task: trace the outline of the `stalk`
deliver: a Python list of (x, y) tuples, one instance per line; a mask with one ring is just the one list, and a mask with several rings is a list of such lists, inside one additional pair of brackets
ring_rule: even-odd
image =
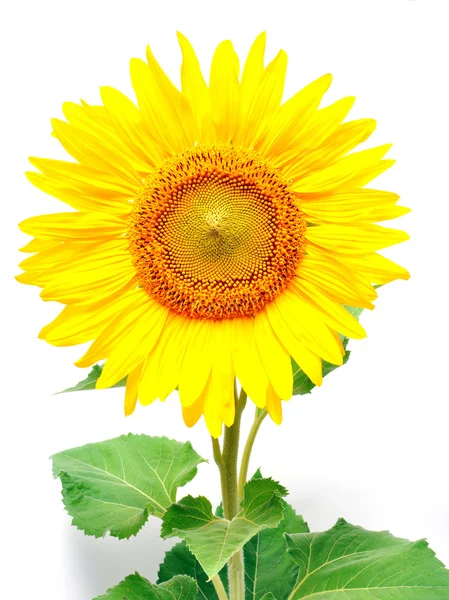
[(228, 597), (226, 591), (219, 575), (215, 575), (211, 580), (214, 586), (214, 588), (218, 597), (218, 600), (228, 600)]
[[(235, 387), (235, 400), (236, 408), (234, 424), (230, 427), (225, 427), (223, 447), (222, 452), (218, 440), (212, 440), (215, 461), (219, 468), (222, 492), (224, 518), (231, 521), (239, 511), (240, 503), (238, 489), (237, 467), (240, 431), (241, 417), (247, 401), (247, 394), (242, 389), (239, 397)], [(230, 600), (244, 600), (244, 577), (243, 554), (241, 550), (230, 558), (228, 565)]]
[(244, 487), (247, 480), (249, 463), (256, 436), (263, 421), (268, 414), (265, 409), (261, 410), (256, 407), (255, 417), (244, 448), (239, 475), (238, 488), (239, 499), (242, 500)]

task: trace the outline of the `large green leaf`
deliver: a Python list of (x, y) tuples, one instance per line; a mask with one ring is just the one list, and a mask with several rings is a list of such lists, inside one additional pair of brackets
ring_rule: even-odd
[[(218, 600), (218, 596), (212, 583), (195, 557), (190, 551), (184, 541), (182, 541), (174, 546), (165, 554), (164, 561), (160, 566), (158, 577), (158, 583), (168, 581), (175, 576), (181, 574), (191, 576), (196, 580), (198, 587), (197, 600)], [(226, 589), (228, 589), (227, 566), (220, 571), (220, 576)]]
[(288, 550), (293, 559), (299, 567), (298, 579), (288, 600), (310, 599), (317, 600), (449, 600), (449, 573), (423, 540), (414, 543), (407, 540), (396, 538), (387, 532), (372, 532), (352, 525), (340, 519), (335, 526), (329, 530), (321, 533), (295, 534), (286, 534)]
[[(64, 390), (57, 394), (69, 392), (92, 390), (96, 388), (96, 384), (101, 375), (103, 369), (103, 365), (97, 364), (92, 367), (92, 368), (85, 379), (80, 382), (74, 386)], [(114, 388), (126, 386), (126, 382), (127, 378), (126, 377), (117, 383), (110, 387)]]
[(148, 580), (136, 573), (127, 577), (115, 587), (108, 590), (105, 594), (98, 597), (93, 600), (195, 600), (197, 595), (197, 584), (192, 578), (184, 576), (178, 576), (165, 583), (158, 585), (151, 584)]
[(284, 533), (302, 533), (310, 531), (302, 517), (297, 515), (291, 506), (284, 502), (284, 515), (282, 520), (276, 528), (262, 530), (252, 538), (244, 547), (245, 571), (245, 596), (247, 600), (260, 600), (269, 592), (273, 592), (273, 597), (277, 600), (286, 600), (295, 584), (298, 573), (298, 567), (292, 558), (286, 551)]
[(171, 506), (164, 515), (161, 534), (164, 538), (178, 536), (185, 539), (191, 551), (195, 556), (210, 579), (216, 575), (236, 552), (240, 550), (252, 537), (262, 529), (269, 527), (276, 527), (283, 517), (283, 504), (281, 496), (286, 495), (286, 490), (277, 483), (270, 479), (255, 479), (245, 484), (244, 495), (241, 504), (241, 510), (232, 521), (216, 517), (213, 513), (211, 503), (204, 497), (194, 498), (190, 496), (185, 497), (178, 503)]
[[(302, 395), (310, 393), (315, 386), (316, 386), (292, 358), (293, 384), (293, 395)], [(322, 375), (324, 377), (342, 365), (335, 365), (323, 360), (322, 363)], [(347, 337), (340, 336), (342, 340), (342, 344), (346, 351), (345, 355), (343, 358), (343, 366), (348, 361), (351, 353), (350, 351), (346, 350), (349, 340)], [(360, 308), (345, 306), (346, 309), (358, 320), (364, 309)]]
[(190, 442), (182, 443), (163, 437), (153, 437), (129, 434), (121, 437), (64, 451), (53, 456), (54, 475), (62, 480), (63, 501), (69, 514), (73, 517), (72, 523), (87, 534), (99, 537), (109, 532), (114, 536), (124, 538), (136, 534), (146, 521), (149, 514), (161, 517), (172, 503), (176, 501), (176, 491), (195, 476), (198, 464), (205, 461), (193, 449)]

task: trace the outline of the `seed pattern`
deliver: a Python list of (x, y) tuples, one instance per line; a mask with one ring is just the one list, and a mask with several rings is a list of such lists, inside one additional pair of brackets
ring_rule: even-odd
[(222, 319), (254, 315), (281, 293), (293, 276), (304, 252), (306, 223), (294, 195), (276, 170), (256, 152), (226, 144), (197, 146), (167, 160), (150, 176), (137, 200), (131, 217), (129, 231), (130, 248), (140, 283), (150, 296), (178, 313), (194, 318)]

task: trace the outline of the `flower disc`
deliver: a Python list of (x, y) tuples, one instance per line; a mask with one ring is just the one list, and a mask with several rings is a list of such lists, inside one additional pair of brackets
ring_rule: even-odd
[(303, 253), (306, 223), (292, 193), (277, 171), (256, 152), (226, 144), (195, 147), (166, 161), (150, 178), (139, 198), (132, 216), (129, 234), (132, 254), (140, 283), (145, 290), (162, 304), (185, 316), (218, 319), (254, 315), (281, 292), (292, 278)]

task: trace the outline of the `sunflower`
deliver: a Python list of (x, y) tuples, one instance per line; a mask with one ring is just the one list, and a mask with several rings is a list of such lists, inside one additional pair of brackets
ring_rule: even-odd
[(407, 213), (393, 193), (364, 187), (395, 162), (383, 159), (390, 145), (350, 152), (373, 133), (375, 120), (344, 121), (355, 100), (350, 96), (322, 109), (319, 105), (332, 80), (327, 74), (282, 102), (287, 59), (284, 50), (264, 67), (265, 34), (260, 35), (251, 47), (241, 74), (237, 56), (230, 41), (221, 42), (214, 53), (208, 85), (203, 77), (195, 52), (185, 37), (178, 34), (182, 54), (181, 91), (170, 81), (148, 48), (147, 61), (131, 60), (131, 77), (138, 105), (110, 86), (101, 89), (102, 105), (65, 103), (63, 109), (66, 120), (53, 120), (53, 134), (75, 161), (30, 158), (37, 171), (26, 174), (34, 185), (64, 202), (72, 211), (28, 218), (19, 227), (34, 238), (22, 250), (34, 254), (22, 262), (19, 281), (41, 287), (41, 298), (66, 304), (59, 316), (42, 330), (39, 336), (57, 347), (93, 342), (77, 364), (82, 368), (107, 359), (97, 387), (108, 388), (126, 376), (125, 414), (133, 413), (137, 401), (146, 406), (178, 389), (184, 420), (191, 427), (203, 415), (211, 435), (218, 438), (224, 424), (231, 427), (235, 414), (234, 387), (236, 378), (257, 407), (265, 408), (277, 424), (282, 420), (281, 401), (292, 397), (292, 358), (316, 385), (322, 384), (322, 359), (339, 366), (345, 353), (339, 335), (362, 339), (366, 332), (343, 305), (372, 309), (376, 296), (375, 285), (409, 277), (408, 272), (376, 251), (407, 239), (406, 233), (376, 224)]

